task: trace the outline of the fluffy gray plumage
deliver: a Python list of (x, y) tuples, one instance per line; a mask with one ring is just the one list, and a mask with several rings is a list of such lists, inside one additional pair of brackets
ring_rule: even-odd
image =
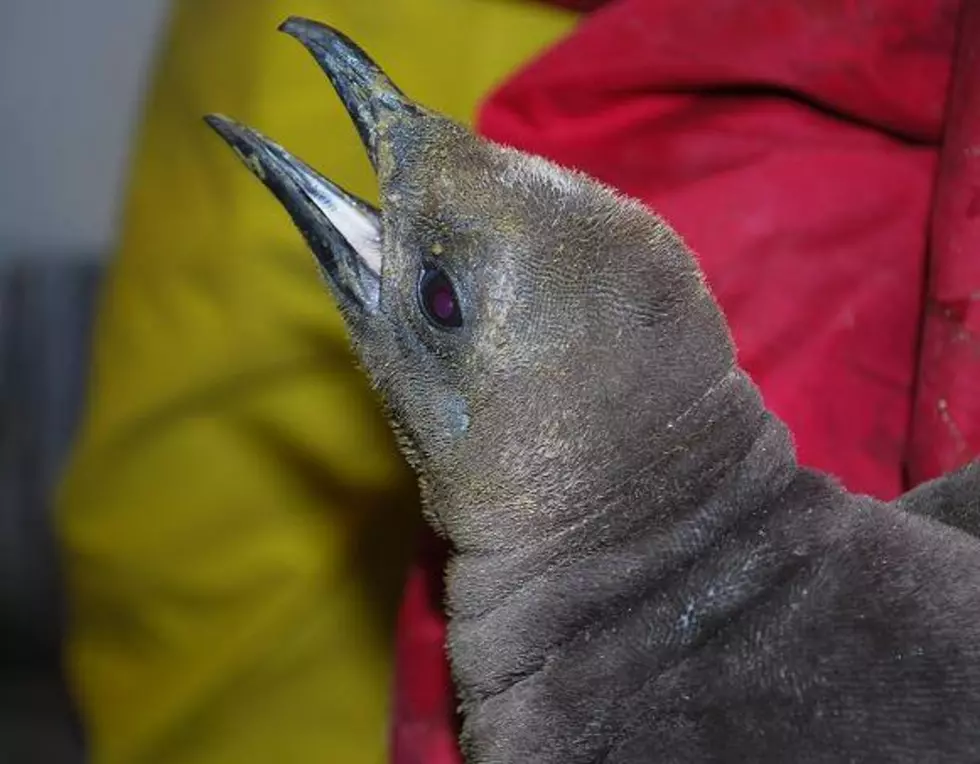
[[(346, 318), (352, 342), (366, 373), (380, 392), (420, 482), (429, 519), (455, 550), (447, 574), (451, 661), (464, 715), (462, 745), (472, 764), (704, 762), (978, 762), (980, 754), (980, 467), (929, 483), (892, 504), (849, 493), (828, 476), (798, 465), (790, 435), (737, 364), (727, 325), (682, 239), (657, 215), (588, 178), (488, 142), (406, 98), (356, 45), (327, 27), (294, 18), (283, 27), (311, 51), (352, 113), (379, 176), (381, 211), (350, 196), (256, 132), (219, 117), (210, 122), (280, 199), (308, 241)], [(440, 268), (455, 284), (463, 322), (457, 330), (439, 328), (421, 311), (417, 293), (422, 268)]]

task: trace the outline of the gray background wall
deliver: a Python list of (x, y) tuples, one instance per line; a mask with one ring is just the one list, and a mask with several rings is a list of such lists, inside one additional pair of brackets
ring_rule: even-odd
[(104, 256), (112, 246), (134, 123), (139, 114), (146, 74), (165, 21), (167, 0), (0, 0), (0, 259), (25, 253), (37, 256)]

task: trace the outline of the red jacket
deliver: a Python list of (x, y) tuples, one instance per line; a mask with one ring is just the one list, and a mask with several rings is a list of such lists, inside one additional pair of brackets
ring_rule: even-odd
[[(980, 4), (946, 0), (566, 0), (563, 4), (592, 10), (573, 34), (510, 79), (485, 102), (478, 125), (486, 136), (579, 168), (649, 203), (681, 233), (695, 252), (733, 328), (742, 364), (758, 383), (769, 406), (790, 425), (802, 462), (836, 474), (850, 489), (887, 499), (980, 453), (980, 103)], [(443, 550), (431, 539), (408, 582), (399, 624), (393, 743), (394, 764), (456, 764), (455, 704), (445, 659), (441, 591)]]

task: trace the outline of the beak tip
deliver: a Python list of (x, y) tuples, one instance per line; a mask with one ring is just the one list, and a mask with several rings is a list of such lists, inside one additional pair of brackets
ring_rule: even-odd
[(277, 27), (277, 31), (281, 32), (288, 35), (293, 36), (298, 32), (300, 27), (305, 26), (307, 20), (294, 15), (287, 18)]
[(337, 36), (337, 31), (325, 24), (300, 16), (292, 15), (287, 18), (278, 26), (277, 30), (295, 39), (308, 47), (312, 43), (316, 41), (323, 42), (323, 37)]
[(221, 114), (215, 113), (209, 113), (202, 118), (205, 124), (209, 127), (230, 146), (238, 152), (242, 151), (243, 135), (247, 129), (239, 125), (233, 120)]
[(228, 119), (222, 115), (215, 113), (209, 113), (202, 118), (205, 123), (214, 130), (220, 132), (221, 128), (227, 123)]

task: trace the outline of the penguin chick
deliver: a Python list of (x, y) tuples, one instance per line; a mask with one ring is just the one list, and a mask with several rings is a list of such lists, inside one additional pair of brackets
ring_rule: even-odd
[(938, 501), (949, 518), (978, 495), (979, 472), (962, 472), (955, 491), (932, 485), (903, 507), (848, 493), (827, 475), (798, 466), (788, 429), (763, 405), (758, 390), (738, 366), (727, 324), (684, 243), (663, 219), (589, 178), (488, 141), (407, 98), (367, 55), (340, 32), (296, 17), (281, 27), (309, 50), (346, 104), (380, 181), (380, 210), (354, 197), (257, 132), (220, 116), (207, 119), (284, 206), (311, 248), (345, 320), (357, 357), (381, 396), (406, 456), (418, 475), (428, 519), (454, 549), (447, 573), (448, 647), (463, 718), (461, 744), (473, 764), (696, 762), (976, 762), (980, 755), (980, 541), (927, 515)]

